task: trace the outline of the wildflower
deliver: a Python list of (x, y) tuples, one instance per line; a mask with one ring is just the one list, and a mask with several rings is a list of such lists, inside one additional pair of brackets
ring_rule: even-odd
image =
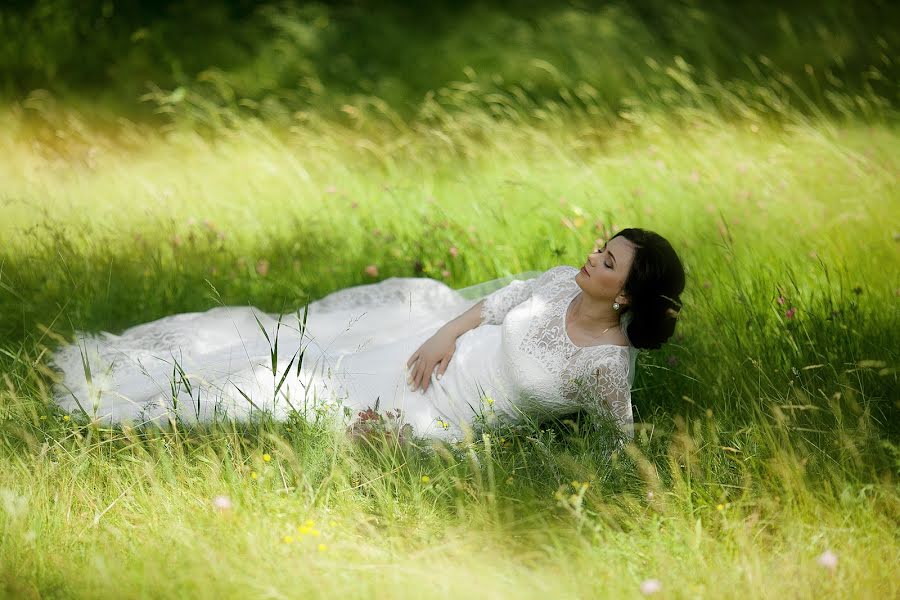
[(262, 456), (263, 461), (268, 463), (269, 462), (271, 461), (271, 457), (270, 454), (266, 453)]
[(293, 543), (294, 539), (292, 536), (288, 535), (287, 535), (283, 537), (283, 541), (285, 544), (289, 544)]
[(825, 550), (817, 559), (817, 563), (824, 568), (833, 571), (836, 569), (838, 561), (837, 555), (830, 550)]
[(251, 474), (251, 479), (255, 480), (258, 479), (258, 474), (256, 471), (252, 471)]
[(442, 270), (441, 275), (445, 279), (450, 277), (451, 275), (450, 271), (445, 269), (446, 270)]
[(494, 401), (494, 399), (490, 396), (486, 396), (485, 398), (485, 402), (489, 405), (493, 405)]
[(369, 265), (365, 268), (365, 273), (371, 277), (377, 277), (379, 272), (377, 266), (373, 264)]
[(335, 520), (331, 520), (330, 522), (329, 520), (329, 526), (334, 527), (338, 524), (336, 522)]
[(212, 502), (213, 508), (217, 510), (222, 512), (230, 510), (232, 507), (232, 503), (229, 497), (222, 495), (213, 497)]
[(793, 307), (791, 308), (785, 312), (785, 317), (790, 320), (791, 318), (792, 320), (796, 313), (796, 309), (797, 308)]
[(426, 484), (430, 482), (430, 477), (427, 475), (423, 475), (421, 478), (422, 483), (424, 483)]
[(780, 305), (784, 305), (785, 303), (785, 299), (783, 296), (779, 296), (777, 300), (778, 304)]
[(309, 528), (310, 528), (314, 527), (315, 523), (313, 520), (309, 519), (305, 521), (304, 525)]
[(725, 507), (724, 504), (720, 504), (717, 504), (716, 509), (719, 511), (723, 511)]
[(70, 420), (70, 416), (69, 415), (66, 415), (62, 417), (64, 421), (68, 421)]
[(256, 271), (260, 276), (264, 277), (268, 274), (269, 268), (269, 262), (265, 259), (260, 259), (256, 265)]
[(458, 256), (459, 255), (459, 251), (456, 246), (451, 246), (449, 249), (449, 254), (454, 258)]
[(325, 544), (319, 544), (318, 547), (318, 551), (321, 552), (325, 552), (327, 549), (327, 545)]
[(48, 418), (44, 415), (42, 415), (38, 418), (41, 420), (42, 420), (42, 421), (47, 419)]
[(660, 591), (662, 587), (660, 581), (656, 579), (647, 579), (641, 583), (640, 587), (640, 591), (644, 596), (654, 594)]
[(646, 493), (646, 497), (647, 501), (652, 501), (654, 497), (654, 492), (651, 490)]

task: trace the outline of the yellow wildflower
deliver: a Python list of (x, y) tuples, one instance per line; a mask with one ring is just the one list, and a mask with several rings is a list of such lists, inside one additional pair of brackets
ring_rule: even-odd
[(325, 552), (327, 549), (327, 545), (325, 544), (319, 544), (318, 547), (319, 552)]
[(251, 474), (251, 479), (255, 480), (258, 479), (258, 474), (256, 471), (252, 471)]
[(64, 421), (68, 421), (70, 420), (70, 416), (69, 415), (66, 415), (62, 417)]
[(294, 539), (292, 536), (288, 535), (286, 535), (285, 537), (284, 535), (283, 541), (285, 544), (289, 544), (293, 543)]
[(314, 527), (315, 524), (313, 520), (309, 519), (310, 520), (306, 520), (304, 524), (306, 527), (310, 528)]
[(719, 512), (720, 511), (724, 510), (725, 506), (721, 503), (716, 506), (716, 508)]
[(424, 475), (421, 477), (421, 481), (426, 484), (429, 483), (430, 479), (430, 477), (426, 475)]
[(262, 456), (264, 462), (269, 462), (271, 461), (271, 457), (270, 454), (266, 453)]

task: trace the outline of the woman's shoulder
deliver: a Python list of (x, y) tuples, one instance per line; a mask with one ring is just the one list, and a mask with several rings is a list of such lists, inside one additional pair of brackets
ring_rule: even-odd
[(573, 274), (577, 273), (580, 269), (576, 267), (569, 265), (558, 265), (547, 270), (546, 273), (556, 275), (564, 275)]
[(544, 272), (538, 279), (538, 285), (545, 285), (550, 283), (563, 282), (570, 280), (574, 283), (574, 277), (580, 269), (567, 265), (558, 265), (560, 266), (553, 267)]

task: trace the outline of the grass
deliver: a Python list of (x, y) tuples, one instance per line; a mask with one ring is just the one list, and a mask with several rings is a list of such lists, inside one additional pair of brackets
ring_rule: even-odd
[[(647, 579), (659, 579), (663, 597), (897, 597), (900, 588), (888, 565), (898, 562), (897, 302), (898, 136), (895, 123), (881, 112), (830, 117), (744, 103), (750, 117), (730, 120), (700, 101), (677, 109), (637, 107), (614, 127), (575, 111), (539, 109), (512, 120), (471, 109), (409, 123), (357, 110), (354, 126), (306, 117), (290, 130), (276, 130), (256, 120), (237, 120), (210, 138), (181, 125), (161, 131), (125, 121), (113, 130), (95, 130), (71, 110), (46, 117), (56, 125), (33, 130), (21, 107), (2, 113), (0, 293), (2, 388), (0, 392), (0, 576), (10, 597), (127, 596), (400, 597), (636, 597)], [(457, 288), (510, 273), (581, 262), (597, 239), (628, 225), (657, 230), (672, 241), (689, 269), (683, 319), (670, 345), (641, 357), (633, 396), (639, 429), (633, 444), (610, 454), (601, 434), (575, 421), (536, 425), (519, 436), (494, 435), (455, 446), (362, 444), (300, 420), (157, 432), (99, 427), (51, 408), (46, 362), (53, 345), (77, 329), (116, 331), (172, 313), (249, 303), (268, 311), (292, 310), (335, 289), (394, 276), (430, 276)], [(816, 562), (826, 550), (838, 555), (834, 570)], [(215, 508), (216, 496), (227, 496), (231, 508)]]

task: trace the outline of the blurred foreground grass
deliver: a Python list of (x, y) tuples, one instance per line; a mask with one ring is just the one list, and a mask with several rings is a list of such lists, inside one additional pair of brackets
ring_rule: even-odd
[[(313, 120), (280, 131), (254, 120), (232, 121), (213, 138), (179, 126), (164, 132), (125, 122), (114, 131), (92, 131), (75, 112), (58, 113), (51, 128), (30, 130), (19, 108), (0, 115), (2, 210), (0, 261), (0, 411), (0, 575), (9, 596), (122, 596), (635, 597), (645, 579), (659, 579), (664, 597), (898, 597), (900, 587), (889, 566), (900, 559), (897, 424), (898, 241), (900, 141), (893, 121), (875, 116), (813, 120), (785, 108), (778, 118), (725, 119), (697, 105), (676, 113), (635, 111), (612, 126), (564, 109), (517, 122), (474, 110), (420, 122), (361, 117), (354, 127)], [(99, 428), (48, 409), (46, 358), (55, 341), (77, 329), (119, 329), (170, 314), (248, 302), (269, 311), (292, 310), (335, 289), (393, 276), (430, 276), (460, 287), (506, 274), (582, 262), (596, 240), (628, 225), (654, 229), (673, 241), (689, 270), (683, 318), (672, 344), (641, 357), (633, 398), (640, 432), (624, 452), (607, 454), (602, 439), (573, 423), (544, 425), (513, 439), (493, 437), (454, 447), (356, 446), (320, 427), (297, 421), (163, 433)], [(837, 556), (837, 568), (816, 561), (827, 550)]]

